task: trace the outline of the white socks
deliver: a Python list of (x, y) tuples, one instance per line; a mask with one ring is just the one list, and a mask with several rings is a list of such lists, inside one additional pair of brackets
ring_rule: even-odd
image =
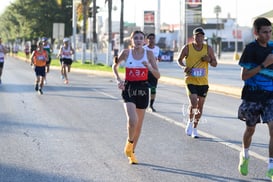
[(273, 169), (273, 158), (269, 158), (268, 165), (268, 169)]
[(249, 148), (243, 148), (242, 153), (243, 157), (245, 158), (249, 158)]

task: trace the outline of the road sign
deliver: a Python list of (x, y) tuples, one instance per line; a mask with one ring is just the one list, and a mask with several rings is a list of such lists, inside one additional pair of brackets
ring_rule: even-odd
[(53, 23), (53, 38), (55, 39), (62, 40), (64, 38), (65, 24), (63, 23)]

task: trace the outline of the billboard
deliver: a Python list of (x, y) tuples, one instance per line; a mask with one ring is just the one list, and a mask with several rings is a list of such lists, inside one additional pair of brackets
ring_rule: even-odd
[(186, 12), (185, 10), (186, 14), (186, 20), (187, 24), (194, 25), (200, 25), (202, 22), (202, 0), (187, 0), (185, 1), (186, 5)]
[(153, 11), (144, 11), (144, 26), (155, 26), (155, 12)]
[(185, 36), (185, 40), (183, 40), (187, 43), (191, 39), (192, 35), (192, 30), (197, 27), (202, 25), (202, 0), (185, 0)]

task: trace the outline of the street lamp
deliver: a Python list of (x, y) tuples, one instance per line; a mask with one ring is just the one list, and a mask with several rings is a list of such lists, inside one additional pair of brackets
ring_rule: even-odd
[[(93, 45), (92, 52), (92, 58), (91, 63), (93, 64), (97, 62), (97, 47), (98, 49), (97, 42), (98, 44), (97, 40), (96, 23), (97, 23), (96, 20), (97, 19), (96, 14), (97, 14), (99, 9), (101, 8), (96, 5), (96, 0), (93, 0), (92, 5), (93, 3), (92, 7), (89, 7), (89, 11), (90, 19), (90, 21), (92, 17), (93, 19), (93, 33), (92, 31), (93, 35), (93, 42), (92, 47)], [(90, 26), (91, 28), (91, 23)], [(91, 39), (91, 36), (90, 37)]]
[(235, 24), (236, 22), (235, 27), (235, 46), (234, 59), (235, 61), (239, 60), (238, 47), (238, 1), (236, 0), (236, 7), (235, 5), (236, 9), (236, 19)]
[(120, 17), (120, 52), (124, 47), (124, 0), (121, 0), (121, 4)]
[(218, 57), (220, 60), (220, 50), (221, 52), (220, 47), (221, 47), (220, 44), (221, 42), (219, 37), (218, 39), (219, 24), (219, 13), (221, 13), (221, 8), (219, 5), (215, 6), (214, 11), (214, 12), (216, 15), (217, 22), (216, 27), (216, 40), (217, 44), (216, 42), (217, 52)]
[(111, 53), (112, 47), (112, 0), (108, 0), (105, 2), (108, 2), (108, 51), (107, 55), (106, 64), (109, 65), (110, 61), (111, 63), (112, 57)]
[(84, 64), (86, 60), (86, 30), (87, 14), (87, 0), (82, 0), (83, 10), (82, 8), (83, 18), (83, 36), (82, 51), (82, 64)]
[(74, 22), (72, 23), (73, 29), (73, 38), (72, 36), (73, 41), (72, 39), (74, 49), (73, 60), (76, 61), (76, 53), (77, 49), (76, 45), (76, 41), (77, 25), (77, 15), (76, 11), (77, 7), (77, 3), (80, 3), (80, 0), (73, 0), (73, 5), (72, 12), (73, 16), (72, 14), (73, 18), (72, 21)]
[(216, 25), (216, 37), (218, 37), (219, 23), (219, 13), (221, 13), (221, 8), (219, 5), (215, 6), (214, 11), (214, 12), (216, 15), (217, 24)]

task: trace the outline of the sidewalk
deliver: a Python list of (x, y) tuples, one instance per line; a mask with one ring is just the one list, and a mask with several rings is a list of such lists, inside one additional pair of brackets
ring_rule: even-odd
[[(238, 65), (239, 60), (235, 60), (234, 58), (234, 54), (236, 53), (233, 52), (223, 52), (220, 59), (219, 58), (219, 61), (217, 57), (218, 63), (223, 64), (231, 64)], [(238, 53), (239, 57), (240, 57), (242, 53), (240, 52)]]
[[(236, 97), (240, 97), (241, 93), (241, 87), (231, 86), (223, 84), (214, 84), (210, 83), (209, 85), (209, 89), (211, 92), (223, 94), (232, 96)], [(173, 64), (173, 65), (178, 73), (173, 77), (169, 76), (163, 72), (161, 72), (161, 76), (159, 80), (159, 82), (167, 84), (170, 84), (182, 87), (186, 86), (185, 85), (184, 80), (182, 77), (182, 71), (181, 73), (177, 64), (176, 66), (176, 62), (177, 58), (175, 56), (174, 61), (174, 62), (169, 64)], [(112, 72), (108, 72), (95, 70), (84, 70), (75, 68), (74, 69), (72, 64), (72, 72), (86, 73), (93, 74), (100, 76), (104, 76), (111, 77), (113, 78), (113, 74)], [(222, 59), (218, 60), (218, 64), (225, 64), (238, 65), (238, 61), (234, 61), (233, 58), (234, 53), (224, 53), (221, 58)], [(11, 56), (11, 57), (19, 59), (23, 61), (25, 61), (25, 59), (17, 56), (15, 57)], [(59, 69), (59, 67), (50, 66), (54, 69)], [(170, 70), (171, 72), (174, 70)]]

